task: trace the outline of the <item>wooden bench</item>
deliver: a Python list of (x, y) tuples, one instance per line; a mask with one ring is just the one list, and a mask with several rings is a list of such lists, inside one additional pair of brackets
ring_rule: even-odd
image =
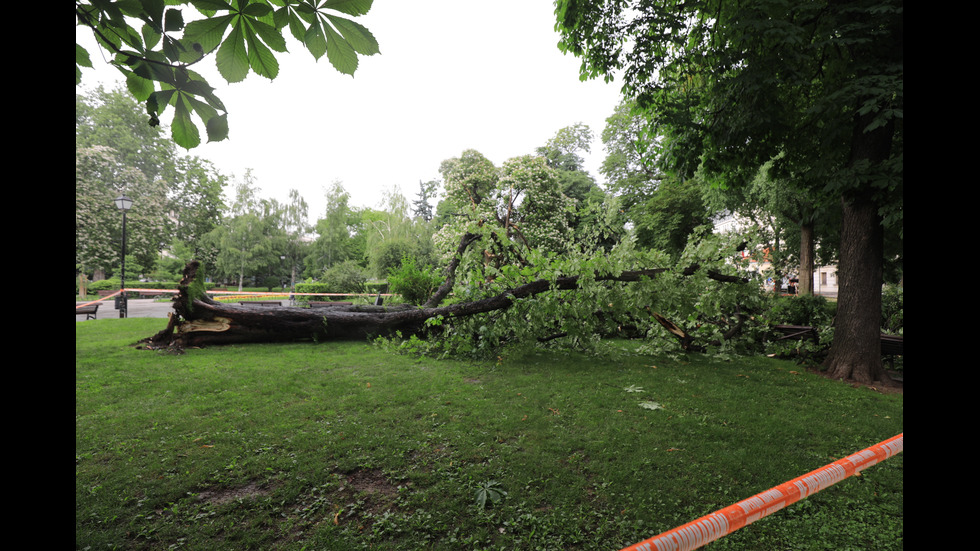
[(327, 301), (309, 301), (308, 303), (311, 308), (316, 307), (327, 307), (344, 306), (348, 306), (354, 304), (351, 302), (345, 302), (337, 301), (339, 302)]
[(166, 291), (148, 290), (140, 291), (139, 294), (140, 298), (154, 298), (158, 297), (162, 295), (172, 294)]
[(114, 294), (118, 292), (119, 291), (109, 290), (101, 290), (96, 293), (101, 297), (107, 297)]
[[(816, 328), (808, 326), (786, 325), (777, 325), (773, 327), (776, 332), (783, 334), (776, 340), (818, 340), (818, 334)], [(891, 335), (882, 333), (880, 337), (881, 349), (881, 354), (887, 356), (899, 356), (904, 354), (904, 335)]]
[(777, 340), (818, 340), (818, 334), (816, 328), (808, 326), (788, 325), (777, 325), (773, 328), (778, 332), (782, 334)]
[(239, 301), (239, 305), (250, 306), (282, 306), (282, 301)]
[(101, 304), (95, 303), (96, 304), (91, 304), (80, 307), (76, 307), (76, 315), (86, 315), (86, 320), (93, 319), (97, 319), (97, 311), (100, 305)]

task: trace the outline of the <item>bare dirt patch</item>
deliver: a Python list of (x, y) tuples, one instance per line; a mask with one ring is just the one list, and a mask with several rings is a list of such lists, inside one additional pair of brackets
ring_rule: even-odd
[(245, 485), (231, 488), (223, 488), (204, 490), (198, 493), (197, 500), (204, 501), (215, 505), (219, 505), (238, 500), (251, 499), (269, 494), (270, 490), (254, 482)]

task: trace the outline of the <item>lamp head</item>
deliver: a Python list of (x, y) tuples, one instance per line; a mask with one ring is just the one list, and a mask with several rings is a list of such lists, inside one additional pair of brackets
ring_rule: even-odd
[(118, 209), (123, 212), (129, 211), (133, 204), (133, 200), (125, 195), (121, 195), (114, 200), (114, 203), (117, 208)]

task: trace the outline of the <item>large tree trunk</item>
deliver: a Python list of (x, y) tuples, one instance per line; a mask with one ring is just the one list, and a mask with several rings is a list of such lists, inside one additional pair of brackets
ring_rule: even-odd
[(883, 255), (883, 231), (876, 204), (868, 200), (845, 202), (843, 209), (839, 274), (839, 286), (838, 305), (833, 342), (824, 365), (832, 377), (867, 383), (888, 383), (890, 379), (885, 372), (881, 358), (880, 332)]
[(814, 226), (812, 221), (800, 225), (801, 234), (800, 253), (800, 267), (798, 275), (798, 295), (813, 295), (813, 290), (815, 246), (814, 241)]
[[(891, 384), (891, 379), (885, 372), (881, 357), (880, 331), (881, 319), (881, 296), (883, 280), (884, 231), (878, 205), (873, 199), (873, 191), (869, 189), (843, 198), (839, 274), (838, 307), (833, 341), (824, 365), (831, 377), (867, 383)], [(874, 114), (856, 117), (850, 164), (854, 166), (863, 161), (870, 161), (874, 164), (883, 162), (889, 157), (894, 126), (890, 124), (869, 132), (865, 131)], [(867, 189), (871, 183), (865, 183)]]

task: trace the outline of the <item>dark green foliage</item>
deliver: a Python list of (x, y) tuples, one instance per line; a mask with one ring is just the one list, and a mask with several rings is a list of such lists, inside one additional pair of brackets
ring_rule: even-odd
[(399, 267), (390, 271), (388, 276), (391, 292), (399, 294), (409, 303), (417, 305), (423, 304), (434, 292), (441, 282), (439, 275), (431, 266), (420, 267), (413, 256), (404, 256)]
[(393, 270), (398, 268), (401, 264), (404, 256), (412, 254), (413, 246), (411, 242), (406, 239), (394, 238), (396, 239), (388, 239), (375, 246), (369, 254), (371, 268), (374, 274), (380, 278), (385, 278)]
[(903, 297), (903, 287), (898, 285), (889, 285), (884, 288), (882, 296), (882, 331), (891, 334), (903, 334), (903, 322), (904, 318)]
[(333, 293), (360, 293), (364, 291), (364, 285), (367, 279), (361, 266), (353, 261), (344, 261), (327, 269), (322, 278), (322, 282), (329, 291)]
[(265, 287), (267, 291), (271, 292), (274, 288), (280, 288), (282, 283), (279, 277), (273, 276), (265, 276), (262, 281), (262, 286)]
[(829, 302), (824, 296), (814, 295), (801, 295), (797, 296), (778, 297), (774, 300), (772, 309), (769, 314), (772, 323), (782, 325), (797, 325), (818, 327), (831, 325), (836, 309), (836, 303)]

